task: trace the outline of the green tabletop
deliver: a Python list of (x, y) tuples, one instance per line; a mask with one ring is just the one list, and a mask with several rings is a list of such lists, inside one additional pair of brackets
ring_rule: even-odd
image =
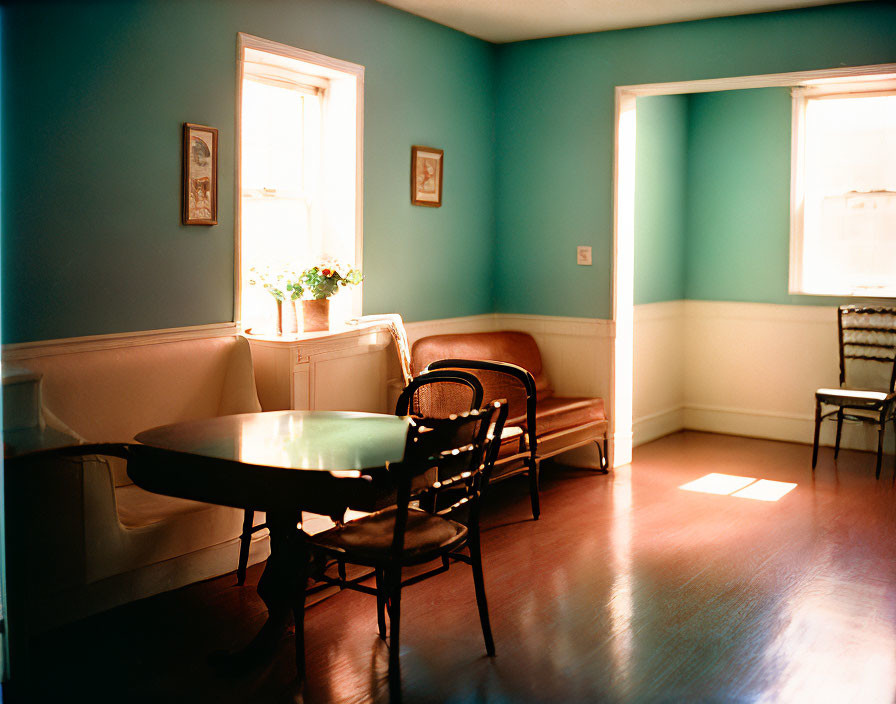
[(141, 432), (135, 439), (142, 444), (162, 449), (199, 455), (210, 458), (266, 467), (332, 472), (357, 471), (379, 467), (402, 460), (409, 422), (406, 418), (382, 414), (336, 411), (277, 411), (228, 416), (178, 423)]

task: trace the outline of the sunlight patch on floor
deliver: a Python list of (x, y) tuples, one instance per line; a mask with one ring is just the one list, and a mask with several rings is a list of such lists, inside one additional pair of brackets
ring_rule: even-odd
[(783, 482), (717, 473), (710, 473), (698, 479), (680, 486), (679, 488), (688, 491), (721, 495), (726, 495), (764, 501), (777, 501), (796, 487), (796, 483)]

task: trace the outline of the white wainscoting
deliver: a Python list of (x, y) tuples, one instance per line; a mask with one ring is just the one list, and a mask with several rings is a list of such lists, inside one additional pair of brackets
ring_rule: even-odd
[(683, 428), (685, 393), (684, 379), (685, 300), (636, 305), (634, 309), (633, 384), (633, 446), (643, 444)]
[[(802, 306), (690, 300), (635, 306), (635, 355), (634, 424), (636, 445), (683, 428), (811, 444), (814, 426), (814, 391), (821, 386), (838, 386), (838, 360), (836, 307)], [(849, 424), (844, 426), (843, 447), (876, 450), (876, 434), (873, 428)], [(822, 425), (821, 444), (833, 445), (833, 423), (827, 422)], [(892, 432), (886, 444), (893, 451)]]

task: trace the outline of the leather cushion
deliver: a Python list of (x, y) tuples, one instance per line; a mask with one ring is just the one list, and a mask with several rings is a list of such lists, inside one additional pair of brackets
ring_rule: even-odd
[[(393, 539), (396, 513), (396, 507), (391, 507), (306, 538), (308, 542), (321, 548), (344, 554), (349, 562), (354, 558), (366, 562), (382, 562), (389, 559)], [(409, 509), (407, 527), (405, 536), (404, 559), (410, 561), (425, 559), (430, 555), (435, 556), (438, 552), (462, 541), (467, 536), (467, 528), (459, 523), (415, 509)]]
[[(607, 420), (603, 399), (599, 398), (575, 397), (552, 397), (538, 402), (536, 406), (536, 422), (537, 438), (553, 432), (579, 426), (585, 424)], [(507, 425), (518, 425), (525, 428), (526, 423), (525, 415), (507, 419)]]
[[(500, 331), (498, 332), (436, 335), (422, 338), (414, 343), (411, 355), (412, 373), (417, 376), (429, 363), (443, 359), (453, 358), (508, 362), (524, 368), (533, 375), (536, 389), (536, 398), (540, 400), (551, 397), (553, 390), (543, 367), (539, 349), (533, 337), (527, 333), (516, 331)], [(511, 415), (525, 414), (525, 392), (521, 384), (503, 374), (484, 371), (472, 370), (483, 384), (485, 401), (503, 398), (507, 400)]]
[(454, 358), (488, 360), (507, 362), (520, 366), (529, 371), (535, 379), (537, 397), (548, 396), (553, 392), (548, 378), (544, 371), (540, 351), (533, 337), (527, 333), (518, 331), (500, 331), (498, 332), (436, 335), (422, 338), (414, 343), (412, 351), (412, 371), (416, 376), (430, 363), (441, 359)]

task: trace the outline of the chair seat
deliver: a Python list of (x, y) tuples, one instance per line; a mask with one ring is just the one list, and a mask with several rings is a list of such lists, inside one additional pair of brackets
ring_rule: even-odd
[(872, 409), (880, 409), (888, 398), (888, 394), (884, 392), (856, 389), (847, 389), (843, 388), (833, 389), (824, 388), (816, 390), (816, 397), (820, 402), (836, 405), (847, 405), (853, 407), (864, 407)]
[[(390, 561), (396, 514), (397, 509), (393, 506), (307, 538), (308, 543), (325, 550), (343, 554), (350, 562), (374, 565)], [(460, 523), (416, 509), (409, 509), (402, 563), (411, 564), (429, 561), (445, 550), (463, 542), (467, 535), (467, 528)]]

